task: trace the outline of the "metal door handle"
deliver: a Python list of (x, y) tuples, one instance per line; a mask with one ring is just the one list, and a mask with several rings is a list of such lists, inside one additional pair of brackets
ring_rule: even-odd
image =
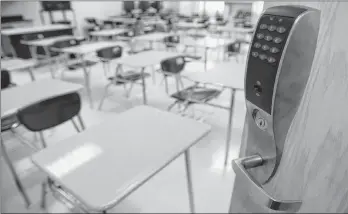
[(233, 160), (232, 164), (234, 172), (236, 173), (236, 176), (243, 176), (247, 182), (248, 182), (252, 189), (253, 194), (257, 200), (261, 200), (261, 204), (263, 204), (269, 209), (277, 211), (296, 212), (299, 210), (302, 204), (302, 201), (292, 200), (285, 201), (283, 200), (277, 200), (267, 194), (259, 183), (253, 178), (249, 174), (246, 170), (248, 169), (257, 167), (263, 165), (264, 161), (261, 156), (257, 155), (246, 157)]

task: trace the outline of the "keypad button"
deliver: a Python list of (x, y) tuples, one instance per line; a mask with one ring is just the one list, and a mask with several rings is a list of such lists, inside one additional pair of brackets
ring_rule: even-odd
[(278, 22), (282, 22), (283, 20), (284, 19), (280, 18), (279, 17)]
[(271, 53), (278, 53), (279, 51), (279, 49), (275, 47), (272, 47), (270, 50)]
[(276, 61), (275, 58), (271, 57), (268, 57), (267, 61), (270, 63), (274, 63)]
[(258, 52), (252, 52), (252, 56), (254, 57), (258, 57), (259, 53), (258, 55)]
[(260, 48), (261, 46), (261, 44), (257, 42), (254, 44), (255, 49), (256, 48)]
[(258, 33), (257, 36), (258, 39), (263, 39), (264, 38), (264, 34), (260, 33)]
[(278, 33), (283, 33), (287, 30), (283, 27), (278, 27), (277, 30)]
[(278, 44), (282, 42), (282, 39), (278, 37), (276, 37), (276, 39), (275, 37), (273, 41)]
[(263, 44), (262, 49), (265, 51), (269, 50), (269, 46), (268, 45), (264, 45)]
[(277, 27), (274, 25), (270, 25), (268, 28), (268, 30), (272, 32), (272, 31), (276, 30)]
[(266, 42), (267, 41), (271, 41), (273, 39), (272, 36), (268, 35), (265, 37)]
[(271, 16), (269, 18), (272, 22), (275, 18), (276, 17)]
[(262, 55), (259, 55), (259, 57), (262, 61), (263, 60), (267, 59), (267, 56), (264, 54), (260, 54)]
[(261, 24), (260, 27), (260, 29), (267, 29), (268, 25), (267, 27), (267, 24)]

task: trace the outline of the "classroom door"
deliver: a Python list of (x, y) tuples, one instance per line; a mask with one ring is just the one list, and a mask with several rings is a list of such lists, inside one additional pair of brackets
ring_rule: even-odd
[[(269, 195), (278, 200), (302, 200), (302, 205), (298, 212), (348, 212), (348, 87), (348, 41), (347, 37), (348, 9), (348, 2), (323, 2), (265, 2), (264, 9), (273, 6), (289, 4), (309, 6), (321, 10), (321, 21), (316, 53), (313, 62), (311, 75), (300, 106), (287, 135), (282, 158), (278, 169), (272, 180), (262, 187)], [(244, 177), (237, 174), (234, 185), (231, 202), (231, 212), (272, 212), (254, 196), (258, 195)], [(244, 157), (249, 145), (244, 135), (239, 157)]]

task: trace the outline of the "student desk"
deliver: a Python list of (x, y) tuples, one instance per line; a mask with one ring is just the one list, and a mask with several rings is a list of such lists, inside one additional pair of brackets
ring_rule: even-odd
[[(61, 36), (57, 36), (40, 39), (27, 41), (21, 41), (21, 43), (28, 46), (31, 54), (32, 58), (39, 60), (40, 57), (37, 54), (37, 49), (38, 47), (42, 47), (43, 48), (45, 53), (44, 58), (45, 60), (49, 60), (51, 56), (50, 57), (50, 52), (49, 48), (56, 42), (64, 40), (73, 39), (83, 40), (83, 37), (78, 37), (70, 35), (63, 35)], [(51, 74), (54, 79), (54, 72), (55, 72), (51, 66), (50, 68)]]
[(139, 106), (114, 116), (99, 125), (94, 126), (68, 139), (40, 151), (32, 156), (32, 161), (66, 192), (81, 202), (80, 209), (89, 211), (104, 212), (114, 207), (133, 192), (144, 184), (182, 154), (185, 154), (186, 172), (190, 205), (190, 212), (195, 213), (189, 149), (207, 134), (210, 130), (210, 126), (206, 124), (147, 106)]
[(223, 87), (231, 90), (231, 98), (229, 107), (214, 105), (213, 106), (225, 109), (229, 111), (229, 115), (228, 122), (226, 139), (225, 158), (225, 165), (227, 165), (230, 147), (230, 142), (232, 130), (233, 117), (234, 105), (235, 92), (238, 90), (244, 90), (245, 68), (245, 64), (240, 64), (233, 62), (224, 62), (219, 64), (218, 64), (213, 68), (205, 72), (193, 72), (184, 74), (185, 77), (193, 81), (201, 83), (206, 83), (219, 85)]
[[(43, 100), (66, 94), (76, 92), (82, 89), (81, 85), (66, 82), (58, 80), (48, 79), (38, 81), (14, 87), (6, 88), (1, 91), (1, 119), (4, 119), (13, 115), (20, 109), (27, 106)], [(28, 196), (10, 159), (4, 144), (3, 140), (1, 138), (1, 148), (3, 155), (4, 161), (8, 163), (9, 168), (19, 190), (23, 197), (26, 202), (27, 206), (30, 206), (30, 201)], [(37, 148), (29, 144), (24, 143), (35, 150), (37, 150)]]
[(206, 37), (202, 39), (192, 40), (194, 39), (185, 39), (180, 43), (183, 44), (185, 47), (184, 53), (188, 47), (200, 48), (204, 48), (204, 69), (206, 72), (207, 68), (207, 58), (208, 51), (212, 49), (216, 49), (223, 48), (229, 44), (235, 41), (235, 40), (220, 38)]
[(32, 58), (30, 51), (27, 45), (22, 44), (21, 41), (25, 39), (27, 35), (40, 35), (43, 37), (50, 37), (62, 35), (73, 35), (73, 26), (58, 24), (53, 25), (47, 25), (28, 27), (5, 29), (1, 31), (2, 39), (4, 39), (4, 43), (8, 43), (11, 44), (11, 50), (6, 50), (3, 52), (12, 52), (13, 57), (17, 57), (25, 59)]
[(193, 29), (200, 29), (204, 27), (204, 24), (193, 22), (178, 22), (176, 25), (177, 28), (180, 29), (186, 30)]
[(46, 79), (37, 81), (14, 87), (6, 88), (1, 91), (1, 118), (9, 116), (17, 112), (18, 109), (43, 100), (57, 96), (66, 94), (76, 92), (82, 89), (82, 85), (67, 82), (59, 80), (51, 79)]
[[(86, 55), (97, 51), (101, 49), (118, 45), (124, 47), (126, 44), (122, 42), (114, 42), (103, 41), (99, 42), (96, 42), (86, 43), (76, 46), (61, 49), (61, 52), (65, 53), (78, 55), (82, 60)], [(91, 108), (93, 108), (93, 103), (92, 94), (91, 90), (89, 73), (86, 66), (84, 66), (83, 69), (85, 81), (85, 84), (90, 103)]]
[(32, 81), (35, 81), (35, 77), (33, 71), (34, 66), (38, 64), (37, 63), (36, 60), (27, 59), (11, 58), (9, 59), (1, 59), (1, 69), (5, 69), (11, 71), (20, 70), (24, 70), (28, 71), (29, 74)]
[(158, 42), (159, 42), (163, 41), (165, 37), (170, 36), (176, 35), (172, 33), (156, 32), (157, 33), (152, 33), (138, 36), (134, 37), (134, 40), (137, 41), (147, 41), (151, 44), (150, 45), (151, 50), (153, 47), (153, 43)]
[(90, 35), (91, 36), (99, 38), (112, 37), (122, 34), (129, 31), (130, 30), (124, 29), (104, 29), (106, 30), (97, 31), (93, 31), (89, 33)]
[(211, 30), (212, 32), (216, 32), (222, 35), (224, 32), (228, 33), (228, 36), (231, 37), (231, 34), (235, 33), (235, 34), (243, 36), (254, 32), (254, 29), (252, 28), (248, 28), (236, 27), (229, 25), (225, 26), (217, 26), (212, 28)]
[[(123, 57), (117, 60), (116, 63), (118, 64), (117, 69), (120, 69), (122, 65), (128, 66), (134, 68), (141, 69), (141, 72), (144, 73), (145, 69), (150, 66), (154, 66), (158, 64), (163, 60), (169, 58), (182, 55), (183, 54), (178, 53), (162, 51), (156, 51), (152, 50), (150, 51), (146, 51), (136, 54)], [(146, 88), (146, 84), (144, 76), (142, 80), (143, 104), (147, 104)]]

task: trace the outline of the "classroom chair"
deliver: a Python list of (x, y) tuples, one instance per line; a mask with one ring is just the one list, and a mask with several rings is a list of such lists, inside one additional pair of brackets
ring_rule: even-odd
[[(174, 76), (176, 81), (176, 92), (170, 95), (171, 98), (175, 99), (174, 103), (168, 106), (168, 112), (175, 106), (181, 107), (181, 104), (183, 104), (183, 109), (180, 111), (183, 113), (193, 104), (204, 104), (219, 96), (223, 90), (216, 87), (209, 87), (208, 88), (208, 84), (201, 84), (196, 82), (191, 86), (185, 88), (182, 80), (180, 74), (185, 68), (186, 61), (184, 56), (177, 56), (179, 57), (174, 57), (161, 61), (161, 67), (162, 71), (166, 77), (170, 76)], [(167, 87), (166, 92), (168, 93)], [(210, 85), (214, 84), (209, 84)]]
[[(98, 61), (87, 60), (89, 59), (78, 59), (76, 58), (78, 57), (73, 54), (67, 54), (63, 53), (64, 57), (63, 58), (64, 63), (64, 67), (61, 72), (62, 79), (66, 70), (74, 71), (78, 69), (83, 69), (85, 65), (86, 69), (87, 67), (87, 72), (90, 72), (91, 67), (98, 63), (96, 62)], [(68, 40), (63, 40), (55, 42), (50, 48), (53, 51), (62, 54), (61, 49), (80, 45), (81, 41), (82, 40), (72, 39), (66, 39)], [(59, 63), (59, 60), (57, 60), (56, 63)]]
[(168, 36), (164, 38), (164, 43), (166, 47), (167, 50), (175, 49), (173, 50), (177, 51), (177, 46), (180, 45), (180, 36), (178, 35), (170, 35), (172, 36)]
[[(138, 83), (139, 80), (142, 80), (142, 78), (146, 78), (150, 76), (150, 74), (137, 71), (129, 70), (131, 71), (123, 71), (122, 65), (117, 65), (114, 76), (108, 78), (109, 83), (105, 86), (104, 93), (100, 102), (98, 109), (101, 110), (103, 104), (107, 96), (109, 87), (113, 85), (123, 85), (124, 88), (126, 93), (126, 97), (128, 97), (132, 89), (134, 84)], [(123, 49), (119, 46), (114, 46), (116, 47), (108, 48), (99, 51), (99, 55), (97, 55), (103, 58), (107, 58), (108, 61), (120, 58), (122, 55)], [(130, 85), (128, 89), (126, 88), (127, 84), (129, 84)]]
[(121, 46), (116, 46), (112, 47), (108, 47), (100, 50), (96, 52), (97, 56), (101, 61), (103, 65), (104, 75), (106, 76), (110, 69), (110, 61), (114, 59), (116, 59), (122, 57), (123, 49)]
[(225, 57), (227, 54), (227, 58), (230, 59), (230, 57), (235, 57), (237, 63), (238, 61), (239, 63), (239, 58), (238, 58), (241, 53), (241, 41), (237, 41), (230, 43), (226, 46)]
[[(21, 124), (27, 129), (31, 131), (39, 134), (43, 149), (47, 147), (47, 143), (44, 137), (43, 132), (49, 129), (53, 128), (66, 122), (71, 121), (73, 125), (77, 132), (79, 132), (85, 129), (84, 123), (80, 115), (81, 105), (81, 100), (80, 95), (76, 92), (67, 94), (47, 99), (30, 105), (19, 110), (17, 114), (18, 119)], [(47, 187), (51, 189), (53, 193), (58, 191), (54, 191), (56, 190), (64, 191), (60, 186), (55, 184), (48, 177), (47, 180), (42, 183), (41, 204), (41, 208), (46, 209), (46, 201)], [(74, 120), (75, 116), (77, 119), (81, 127), (78, 127), (78, 125)]]

